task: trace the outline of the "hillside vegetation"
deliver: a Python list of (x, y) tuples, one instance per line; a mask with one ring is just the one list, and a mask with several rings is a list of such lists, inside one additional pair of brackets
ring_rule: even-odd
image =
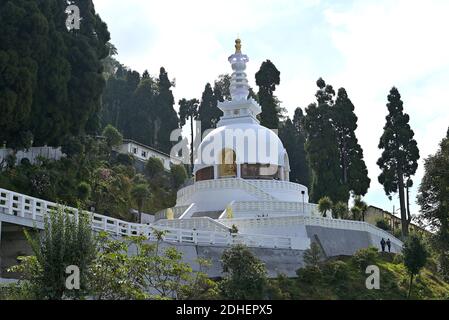
[[(307, 300), (403, 300), (407, 299), (410, 278), (402, 261), (402, 256), (384, 253), (378, 253), (371, 249), (361, 251), (352, 257), (340, 257), (329, 260), (317, 266), (313, 266), (298, 270), (298, 278), (292, 279), (281, 276), (272, 281), (273, 288), (277, 289), (278, 299)], [(449, 299), (449, 284), (443, 281), (437, 273), (436, 265), (431, 258), (414, 282), (410, 299), (422, 300)], [(365, 285), (365, 281), (370, 274), (365, 274), (367, 265), (377, 265), (380, 270), (380, 290), (368, 290)]]

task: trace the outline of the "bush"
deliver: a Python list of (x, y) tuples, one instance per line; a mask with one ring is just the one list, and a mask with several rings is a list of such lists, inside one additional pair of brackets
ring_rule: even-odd
[(118, 154), (116, 159), (117, 163), (118, 163), (125, 166), (132, 166), (134, 162), (134, 158), (132, 155), (128, 154), (120, 154), (122, 153)]
[(161, 160), (157, 158), (153, 157), (150, 157), (145, 166), (145, 170), (147, 174), (150, 178), (153, 178), (163, 173), (164, 171), (164, 166)]
[(122, 135), (116, 128), (109, 124), (104, 129), (102, 134), (106, 139), (107, 146), (111, 148), (119, 145), (122, 144), (123, 140), (123, 136)]
[(327, 280), (329, 283), (333, 283), (340, 284), (346, 282), (350, 279), (350, 269), (348, 265), (343, 261), (332, 261), (330, 262), (325, 264), (323, 268), (323, 275)]
[(81, 201), (85, 201), (88, 200), (91, 194), (91, 186), (87, 183), (85, 182), (81, 182), (78, 186), (77, 191), (78, 196)]
[(184, 166), (182, 165), (173, 165), (171, 168), (171, 174), (173, 182), (175, 188), (179, 188), (187, 179), (188, 177), (187, 172)]
[(379, 256), (379, 254), (378, 249), (374, 247), (369, 247), (371, 248), (363, 249), (359, 250), (354, 256), (353, 258), (355, 262), (360, 269), (363, 273), (365, 272), (367, 267), (375, 264)]
[(391, 229), (391, 228), (387, 220), (385, 219), (380, 219), (376, 221), (376, 227), (377, 227), (381, 229), (386, 231), (390, 231)]

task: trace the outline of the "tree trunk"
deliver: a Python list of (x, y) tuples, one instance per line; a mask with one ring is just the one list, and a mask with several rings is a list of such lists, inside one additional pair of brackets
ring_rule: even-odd
[(412, 273), (410, 277), (409, 290), (407, 299), (410, 299), (412, 289), (413, 281), (413, 277), (414, 277)]
[(409, 230), (409, 226), (411, 222), (412, 218), (410, 210), (410, 204), (409, 189), (408, 182), (407, 185), (406, 189), (407, 199), (407, 218), (406, 222), (407, 226), (407, 230)]
[(408, 231), (407, 216), (405, 200), (404, 187), (403, 175), (401, 171), (399, 171), (398, 174), (398, 184), (400, 203), (401, 219), (402, 231), (402, 235), (404, 238), (408, 236)]
[(191, 143), (190, 147), (191, 151), (190, 158), (191, 167), (190, 170), (192, 174), (193, 172), (193, 161), (194, 153), (193, 155), (194, 149), (193, 151), (194, 145), (194, 136), (193, 121), (193, 117), (192, 115), (190, 119), (191, 121)]

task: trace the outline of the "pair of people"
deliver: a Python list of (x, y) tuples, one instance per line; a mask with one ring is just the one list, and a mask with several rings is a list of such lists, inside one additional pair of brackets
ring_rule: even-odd
[(388, 252), (391, 252), (391, 243), (390, 238), (389, 240), (388, 238), (386, 242), (384, 238), (383, 237), (380, 243), (382, 248), (382, 252), (385, 252), (386, 246), (388, 247)]

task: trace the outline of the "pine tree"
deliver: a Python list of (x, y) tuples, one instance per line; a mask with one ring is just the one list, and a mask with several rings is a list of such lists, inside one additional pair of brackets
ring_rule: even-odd
[(156, 110), (155, 115), (159, 125), (157, 127), (158, 129), (156, 133), (158, 138), (155, 147), (167, 153), (169, 153), (173, 144), (170, 140), (170, 136), (173, 130), (178, 129), (179, 123), (178, 115), (174, 109), (174, 98), (171, 89), (173, 85), (170, 81), (167, 73), (163, 67), (160, 70), (158, 85), (158, 95), (156, 99)]
[(45, 144), (57, 146), (69, 136), (97, 130), (97, 116), (100, 106), (100, 98), (104, 85), (102, 60), (109, 55), (109, 34), (105, 25), (95, 11), (91, 0), (69, 2), (79, 6), (83, 14), (82, 29), (68, 31), (65, 24), (67, 2), (54, 0), (43, 1), (21, 0), (19, 1), (0, 1), (0, 28), (3, 32), (0, 35), (0, 101), (1, 124), (0, 141), (5, 141), (9, 147), (20, 148), (31, 146), (32, 140), (36, 146)]
[(290, 168), (291, 169), (290, 176), (290, 180), (294, 182), (302, 184), (308, 187), (308, 167), (305, 155), (304, 144), (304, 138), (301, 132), (297, 132), (297, 128), (293, 122), (288, 118), (282, 124), (279, 133), (279, 137), (283, 143), (284, 146), (289, 156)]
[(349, 98), (345, 89), (339, 89), (337, 98), (335, 104), (332, 108), (332, 122), (337, 134), (339, 153), (340, 158), (341, 178), (342, 183), (346, 186), (348, 190), (353, 192), (354, 195), (366, 195), (370, 184), (367, 167), (363, 159), (363, 151), (356, 137), (355, 131), (357, 128), (357, 117), (354, 112), (354, 106)]
[(340, 178), (341, 174), (337, 135), (332, 123), (332, 109), (335, 92), (331, 86), (326, 84), (321, 78), (317, 82), (319, 89), (316, 95), (319, 104), (311, 104), (306, 110), (306, 115), (303, 122), (304, 131), (306, 132), (306, 140), (305, 149), (307, 154), (307, 158), (312, 172), (311, 177), (311, 200), (316, 203), (323, 197), (328, 196), (335, 203), (342, 201), (347, 203), (348, 195), (348, 191), (342, 184)]
[(379, 148), (383, 150), (381, 158), (376, 162), (382, 171), (378, 179), (379, 183), (383, 185), (386, 195), (390, 197), (394, 193), (399, 193), (402, 225), (402, 234), (404, 237), (408, 235), (408, 228), (412, 218), (408, 207), (409, 199), (406, 200), (406, 192), (408, 197), (408, 189), (412, 186), (412, 182), (411, 178), (415, 173), (418, 167), (419, 151), (416, 140), (414, 138), (414, 133), (409, 124), (410, 118), (403, 110), (403, 104), (399, 92), (396, 88), (392, 88), (388, 97), (389, 102), (387, 105), (389, 114), (386, 118), (386, 124), (384, 128), (384, 133), (380, 139)]
[(305, 148), (305, 133), (302, 125), (304, 117), (303, 111), (301, 108), (297, 108), (294, 113), (293, 124), (294, 125), (297, 137), (297, 146), (293, 153), (295, 154), (295, 158), (292, 164), (291, 160), (291, 169), (292, 171), (290, 175), (292, 181), (300, 183), (308, 187), (310, 186), (310, 171), (309, 166), (306, 155)]
[(222, 114), (221, 110), (217, 108), (218, 100), (217, 94), (221, 96), (221, 90), (219, 94), (217, 86), (215, 93), (212, 89), (211, 85), (208, 82), (203, 92), (201, 102), (199, 106), (198, 113), (198, 118), (201, 122), (201, 136), (207, 129), (215, 128), (218, 121)]
[(194, 132), (193, 121), (198, 119), (198, 107), (199, 101), (196, 99), (187, 100), (184, 98), (179, 101), (180, 111), (179, 109), (179, 114), (181, 127), (185, 125), (188, 119), (190, 119), (191, 142), (191, 146), (190, 150), (191, 154), (190, 156), (191, 160), (191, 172), (193, 169), (193, 159), (195, 151), (194, 148)]
[(274, 95), (274, 91), (276, 90), (276, 85), (280, 85), (280, 73), (275, 66), (269, 59), (268, 61), (263, 62), (259, 70), (256, 74), (256, 83), (259, 87), (258, 96), (258, 101), (262, 108), (262, 112), (260, 116), (261, 124), (262, 125), (270, 129), (278, 129), (279, 127), (280, 110), (279, 106), (279, 102)]

